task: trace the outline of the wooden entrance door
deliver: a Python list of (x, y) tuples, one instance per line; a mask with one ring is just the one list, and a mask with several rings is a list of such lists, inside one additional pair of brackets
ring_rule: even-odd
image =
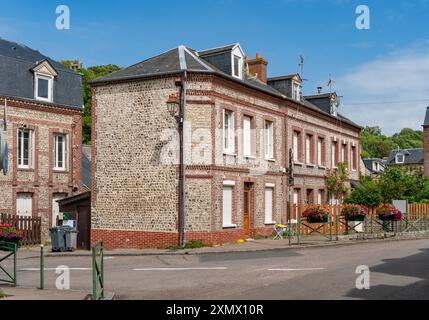
[(244, 188), (244, 192), (243, 199), (244, 200), (243, 207), (243, 232), (245, 236), (249, 237), (250, 235), (250, 223), (251, 203), (251, 185), (246, 184)]
[(78, 206), (77, 209), (77, 217), (78, 231), (79, 231), (77, 235), (77, 245), (79, 249), (83, 249), (90, 250), (90, 238), (91, 216), (91, 208), (88, 206)]

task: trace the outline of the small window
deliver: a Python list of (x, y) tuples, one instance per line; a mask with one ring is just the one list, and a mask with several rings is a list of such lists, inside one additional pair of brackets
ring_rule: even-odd
[(331, 147), (331, 158), (332, 168), (335, 168), (337, 165), (338, 156), (337, 151), (337, 142), (333, 141)]
[(241, 78), (241, 57), (234, 55), (233, 58), (233, 75), (236, 77)]
[(313, 146), (313, 136), (311, 135), (306, 135), (305, 145), (306, 153), (306, 163), (309, 164), (313, 164), (314, 162), (314, 156), (313, 151), (314, 153)]
[(307, 204), (313, 204), (314, 202), (314, 200), (313, 189), (307, 189), (306, 192), (306, 198)]
[(53, 84), (52, 78), (44, 76), (39, 75), (35, 75), (35, 98), (38, 100), (48, 101), (51, 102), (52, 100), (52, 82)]
[(292, 97), (295, 100), (299, 101), (301, 100), (300, 91), (300, 84), (296, 82), (293, 82)]
[(29, 169), (27, 168), (32, 168), (33, 164), (34, 152), (33, 144), (34, 146), (33, 135), (33, 131), (28, 129), (18, 129), (18, 146), (17, 150), (18, 154), (18, 168)]
[(405, 162), (405, 158), (404, 154), (400, 153), (399, 152), (396, 156), (396, 164), (403, 164)]
[(66, 167), (67, 159), (66, 135), (60, 134), (55, 134), (54, 137), (54, 169), (57, 170), (66, 170), (67, 166)]
[(300, 158), (300, 146), (299, 146), (301, 138), (300, 136), (300, 132), (296, 131), (294, 131), (293, 134), (293, 140), (292, 144), (293, 148), (293, 158), (294, 162), (299, 162)]
[(357, 151), (356, 146), (352, 146), (351, 149), (351, 167), (353, 171), (356, 171), (357, 169)]
[(234, 141), (234, 114), (233, 112), (228, 110), (224, 110), (224, 119), (223, 123), (224, 127), (223, 129), (224, 145), (224, 152), (232, 154), (235, 150)]
[(266, 159), (273, 159), (274, 157), (274, 136), (273, 131), (274, 129), (273, 122), (269, 121), (265, 121), (265, 155)]

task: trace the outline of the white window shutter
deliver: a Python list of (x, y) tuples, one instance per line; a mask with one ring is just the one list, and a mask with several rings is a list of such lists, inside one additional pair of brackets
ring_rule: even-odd
[(251, 118), (247, 116), (244, 116), (243, 121), (243, 152), (245, 156), (250, 156), (251, 154)]
[(273, 192), (273, 188), (269, 187), (265, 188), (265, 224), (271, 224), (273, 219), (273, 197), (274, 193)]
[(227, 227), (232, 225), (232, 193), (233, 187), (231, 186), (224, 186), (223, 189), (223, 227)]

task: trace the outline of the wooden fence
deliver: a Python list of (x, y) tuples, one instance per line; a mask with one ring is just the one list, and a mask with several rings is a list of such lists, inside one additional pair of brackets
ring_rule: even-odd
[(24, 239), (21, 242), (22, 245), (33, 245), (41, 243), (41, 217), (29, 217), (23, 216), (13, 215), (2, 213), (0, 213), (0, 224), (9, 224), (13, 226), (19, 230), (23, 232)]
[[(322, 207), (328, 211), (331, 223), (331, 227), (328, 223), (313, 224), (309, 225), (306, 221), (307, 220), (302, 218), (302, 214), (306, 208), (314, 205), (304, 204), (293, 204), (291, 207), (291, 219), (294, 223), (292, 224), (297, 226), (299, 221), (300, 225), (300, 234), (305, 235), (319, 233), (326, 235), (333, 234), (345, 234), (348, 232), (353, 230), (353, 225), (351, 228), (349, 225), (341, 214), (344, 205), (325, 205)], [(423, 225), (426, 229), (429, 219), (429, 204), (408, 204), (407, 213), (405, 213), (402, 222), (398, 231), (406, 231), (408, 223), (413, 223), (425, 221)], [(371, 226), (370, 233), (374, 230), (374, 225), (373, 221), (378, 219), (375, 209), (370, 209), (367, 217), (368, 225), (371, 220)], [(360, 224), (363, 233), (365, 227), (365, 223), (355, 222), (355, 224)], [(366, 232), (370, 232), (368, 228)], [(317, 233), (313, 231), (317, 229)]]

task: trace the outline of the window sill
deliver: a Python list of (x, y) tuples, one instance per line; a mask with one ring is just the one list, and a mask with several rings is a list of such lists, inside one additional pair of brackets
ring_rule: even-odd
[(270, 158), (265, 158), (266, 161), (271, 162), (276, 162), (276, 159)]
[(277, 223), (274, 221), (265, 221), (265, 223), (263, 224), (268, 225), (274, 225)]
[(313, 164), (306, 164), (306, 167), (311, 168), (315, 168), (315, 165)]
[(68, 170), (62, 169), (53, 169), (53, 173), (68, 173)]
[(252, 159), (252, 160), (256, 159), (256, 156), (246, 155), (243, 157), (247, 159)]
[(17, 171), (30, 172), (34, 172), (34, 168), (27, 168), (23, 167), (19, 167), (18, 166)]
[(237, 157), (237, 154), (235, 153), (229, 152), (225, 152), (224, 150), (223, 155), (226, 156), (232, 156)]
[(318, 168), (324, 170), (326, 169), (326, 166), (320, 165), (318, 165)]
[(230, 229), (235, 228), (238, 226), (235, 224), (226, 224), (228, 225), (223, 225), (223, 229)]
[(299, 162), (294, 162), (294, 166), (298, 166), (302, 167), (303, 165), (303, 163)]

